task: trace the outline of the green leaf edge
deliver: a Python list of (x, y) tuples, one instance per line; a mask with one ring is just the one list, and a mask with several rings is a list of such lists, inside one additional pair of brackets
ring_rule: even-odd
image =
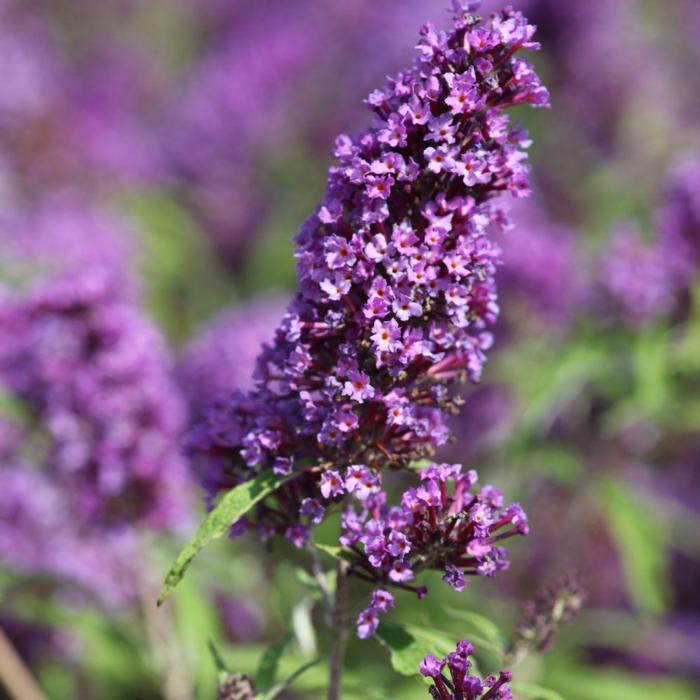
[(270, 470), (266, 470), (253, 479), (238, 486), (227, 492), (200, 525), (194, 537), (183, 547), (168, 571), (156, 602), (159, 607), (178, 585), (196, 555), (213, 540), (222, 536), (229, 530), (230, 526), (259, 502), (290, 478), (289, 476), (277, 476)]

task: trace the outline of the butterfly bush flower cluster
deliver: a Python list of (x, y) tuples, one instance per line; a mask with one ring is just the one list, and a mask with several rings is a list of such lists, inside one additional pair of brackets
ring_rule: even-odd
[[(388, 507), (386, 495), (378, 486), (376, 478), (365, 467), (350, 467), (345, 487), (355, 495), (361, 506), (359, 513), (352, 505), (343, 513), (340, 543), (353, 553), (352, 574), (371, 583), (413, 590), (422, 598), (428, 590), (409, 584), (421, 570), (434, 569), (443, 571), (443, 580), (457, 591), (462, 591), (467, 584), (467, 576), (492, 576), (508, 567), (505, 549), (499, 545), (510, 537), (528, 534), (528, 520), (519, 504), (505, 505), (503, 495), (489, 484), (474, 491), (478, 476), (473, 470), (463, 473), (460, 465), (434, 464), (420, 472), (420, 485), (404, 492), (400, 506)], [(373, 593), (372, 604), (358, 618), (358, 635), (363, 638), (372, 635), (378, 624), (378, 613), (386, 612), (394, 603), (387, 591), (378, 590)]]
[(599, 282), (607, 302), (629, 327), (637, 329), (663, 316), (677, 311), (684, 294), (688, 292), (700, 264), (700, 167), (698, 160), (687, 162), (677, 167), (667, 182), (663, 199), (656, 212), (656, 235), (646, 241), (637, 229), (630, 225), (619, 225), (612, 233), (610, 243), (604, 251)]
[(273, 344), (263, 350), (257, 363), (257, 389), (216, 403), (186, 441), (210, 498), (266, 469), (296, 477), (235, 529), (258, 527), (263, 535), (283, 534), (300, 547), (308, 537), (308, 526), (323, 518), (319, 489), (332, 467), (347, 490), (369, 489), (362, 480), (348, 489), (349, 465), (356, 465), (376, 483), (378, 467), (402, 468), (447, 441), (446, 417), (457, 409), (448, 384), (463, 377), (478, 379), (491, 338), (489, 330), (498, 313), (494, 277), (499, 251), (489, 235), (490, 228), (506, 225), (505, 213), (496, 200), (503, 192), (519, 197), (528, 195), (527, 134), (510, 124), (505, 109), (518, 105), (548, 106), (548, 95), (531, 65), (516, 55), (520, 49), (536, 49), (534, 29), (520, 13), (507, 9), (483, 25), (464, 3), (455, 2), (454, 26), (446, 33), (428, 24), (421, 31), (416, 65), (370, 95), (367, 102), (375, 117), (371, 127), (354, 138), (339, 136), (334, 151), (338, 163), (330, 169), (326, 197), (296, 238), (300, 288), (279, 327)]
[[(73, 515), (84, 523), (105, 526), (140, 521), (159, 529), (180, 526), (187, 511), (185, 496), (186, 470), (178, 446), (184, 425), (184, 405), (171, 375), (172, 363), (163, 338), (138, 308), (134, 282), (128, 279), (125, 260), (107, 241), (110, 229), (118, 241), (128, 234), (104, 217), (100, 228), (91, 217), (74, 217), (74, 229), (54, 221), (31, 218), (10, 232), (7, 250), (20, 269), (38, 270), (37, 278), (23, 289), (8, 289), (0, 300), (0, 334), (7, 340), (0, 352), (0, 383), (25, 407), (30, 417), (35, 448), (45, 471), (70, 495)], [(42, 256), (37, 241), (47, 243)], [(64, 253), (65, 259), (58, 261), (55, 253)], [(85, 264), (93, 253), (95, 264)]]
[(500, 671), (498, 676), (491, 675), (483, 679), (471, 674), (472, 666), (470, 658), (474, 652), (473, 646), (469, 642), (462, 640), (457, 645), (456, 650), (443, 659), (438, 659), (432, 655), (426, 656), (420, 664), (420, 673), (432, 682), (430, 693), (434, 700), (511, 700), (514, 696), (507, 685), (513, 677), (509, 671)]

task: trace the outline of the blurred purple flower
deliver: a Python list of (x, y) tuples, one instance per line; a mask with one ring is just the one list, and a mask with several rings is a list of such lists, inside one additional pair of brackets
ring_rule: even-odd
[(631, 224), (622, 224), (613, 230), (609, 244), (603, 253), (599, 277), (599, 284), (612, 307), (631, 328), (638, 328), (672, 311), (676, 302), (676, 295), (679, 289), (679, 281), (673, 274), (674, 260), (667, 250), (657, 243), (644, 241), (639, 230)]
[(17, 399), (25, 402), (44, 438), (40, 460), (45, 471), (61, 482), (70, 495), (74, 516), (86, 523), (117, 525), (141, 520), (158, 529), (180, 526), (187, 513), (186, 472), (178, 447), (184, 424), (184, 405), (171, 376), (171, 359), (160, 333), (138, 308), (120, 246), (127, 234), (116, 223), (88, 208), (80, 213), (56, 210), (57, 218), (52, 220), (49, 210), (21, 222), (15, 220), (3, 247), (17, 266), (31, 266), (27, 288), (8, 292), (3, 298), (0, 312), (1, 334), (12, 341), (0, 355), (0, 378)]
[(224, 311), (204, 326), (198, 335), (186, 346), (179, 363), (178, 374), (194, 416), (198, 416), (205, 406), (214, 400), (228, 396), (237, 390), (248, 390), (252, 388), (256, 360), (262, 345), (273, 340), (276, 327), (289, 300), (279, 297), (268, 297), (253, 300)]
[(112, 187), (146, 185), (165, 180), (165, 162), (163, 158), (159, 120), (163, 119), (162, 111), (165, 105), (164, 78), (155, 63), (155, 58), (134, 42), (111, 40), (98, 43), (86, 49), (77, 64), (72, 66), (69, 84), (65, 87), (68, 92), (69, 127), (66, 148), (77, 154), (77, 168), (85, 169), (95, 177), (107, 182)]
[(134, 532), (124, 528), (102, 531), (98, 536), (90, 527), (83, 529), (75, 515), (75, 511), (70, 494), (54, 475), (39, 472), (29, 464), (0, 464), (0, 489), (4, 495), (0, 502), (0, 562), (4, 567), (19, 573), (32, 576), (51, 576), (59, 582), (76, 586), (108, 606), (120, 606), (133, 601), (136, 594), (133, 576), (133, 566), (138, 556), (138, 547)]
[(500, 240), (503, 250), (503, 265), (498, 269), (497, 279), (500, 291), (506, 300), (504, 304), (514, 313), (518, 313), (518, 305), (535, 312), (541, 320), (563, 324), (570, 320), (573, 313), (579, 309), (585, 297), (586, 272), (581, 263), (582, 255), (576, 251), (576, 235), (570, 227), (555, 222), (535, 203), (529, 201), (518, 203), (510, 214), (515, 232), (504, 232)]
[(261, 636), (265, 623), (263, 611), (249, 598), (237, 597), (222, 594), (216, 596), (216, 602), (220, 615), (220, 619), (226, 634), (229, 640), (236, 643), (257, 641)]
[(231, 27), (230, 31), (209, 47), (185, 80), (185, 87), (167, 135), (167, 147), (176, 182), (183, 187), (195, 211), (213, 237), (221, 253), (232, 263), (238, 263), (251, 243), (251, 235), (262, 227), (267, 196), (261, 177), (260, 160), (282, 146), (290, 117), (289, 109), (299, 97), (298, 88), (312, 62), (322, 56), (321, 47), (309, 39), (308, 31), (316, 16), (310, 3), (301, 4), (275, 3), (270, 7), (254, 9)]
[(684, 284), (690, 284), (694, 276), (700, 268), (700, 156), (682, 163), (672, 170), (666, 185), (663, 202), (657, 213), (657, 227), (659, 239), (674, 264), (674, 270)]

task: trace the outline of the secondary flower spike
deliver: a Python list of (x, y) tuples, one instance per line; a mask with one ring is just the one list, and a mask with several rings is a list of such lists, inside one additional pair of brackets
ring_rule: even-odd
[(416, 63), (366, 100), (373, 115), (371, 126), (355, 137), (337, 137), (325, 198), (296, 238), (299, 290), (279, 326), (273, 345), (265, 348), (258, 359), (256, 389), (212, 406), (204, 423), (192, 432), (187, 442), (211, 498), (267, 468), (300, 474), (273, 507), (266, 503), (258, 508), (257, 519), (266, 534), (285, 533), (298, 544), (304, 543), (304, 530), (299, 528), (299, 506), (305, 498), (318, 499), (320, 471), (332, 467), (341, 472), (354, 464), (402, 468), (447, 440), (446, 416), (457, 409), (447, 385), (462, 376), (477, 381), (491, 340), (489, 329), (498, 314), (494, 276), (500, 252), (489, 236), (490, 229), (508, 224), (497, 198), (506, 191), (519, 198), (529, 194), (525, 147), (530, 143), (523, 129), (511, 126), (505, 109), (518, 105), (548, 106), (548, 94), (531, 65), (516, 55), (519, 50), (539, 48), (532, 40), (534, 29), (520, 13), (507, 8), (485, 23), (470, 12), (474, 3), (453, 2), (454, 22), (448, 33), (427, 24), (421, 29)]
[[(434, 464), (420, 472), (420, 485), (404, 492), (400, 506), (388, 507), (386, 495), (377, 484), (367, 480), (371, 472), (365, 467), (350, 467), (346, 488), (354, 494), (362, 506), (359, 512), (351, 506), (343, 514), (340, 542), (352, 563), (351, 574), (376, 585), (414, 590), (422, 599), (428, 590), (411, 584), (417, 574), (427, 569), (442, 571), (445, 582), (460, 592), (467, 586), (467, 576), (492, 576), (509, 566), (502, 543), (513, 536), (527, 535), (529, 530), (526, 514), (518, 504), (505, 505), (503, 495), (489, 484), (474, 490), (478, 477), (473, 470), (463, 473), (460, 465)], [(374, 592), (371, 605), (357, 619), (357, 633), (362, 639), (372, 635), (378, 624), (378, 613), (383, 613), (393, 606), (393, 597), (381, 589)], [(354, 487), (354, 480), (365, 482), (369, 485)]]
[(507, 684), (512, 679), (512, 674), (508, 671), (500, 671), (498, 676), (491, 675), (482, 680), (477, 676), (470, 673), (472, 666), (470, 659), (475, 649), (469, 642), (463, 640), (458, 643), (455, 651), (449, 654), (446, 658), (439, 660), (433, 655), (426, 656), (420, 664), (419, 668), (421, 675), (431, 680), (430, 693), (434, 700), (510, 700), (514, 697)]

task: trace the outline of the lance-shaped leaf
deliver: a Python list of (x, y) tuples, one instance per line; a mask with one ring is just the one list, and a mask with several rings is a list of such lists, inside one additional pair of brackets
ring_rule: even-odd
[(293, 638), (293, 634), (287, 632), (282, 638), (270, 646), (265, 652), (258, 667), (255, 678), (258, 689), (262, 692), (268, 691), (273, 685), (275, 681), (280, 660), (285, 651)]
[(411, 625), (402, 625), (391, 623), (382, 623), (374, 634), (382, 644), (389, 649), (392, 667), (401, 675), (412, 676), (419, 674), (419, 664), (427, 654), (445, 655), (454, 649), (454, 644), (448, 636), (437, 631), (424, 629)]
[(158, 605), (162, 604), (166, 597), (171, 593), (181, 580), (197, 553), (211, 542), (227, 533), (231, 525), (244, 515), (255, 505), (275, 490), (289, 478), (275, 475), (269, 470), (262, 473), (252, 480), (241, 484), (225, 494), (200, 526), (194, 538), (182, 549), (168, 572), (158, 599)]

